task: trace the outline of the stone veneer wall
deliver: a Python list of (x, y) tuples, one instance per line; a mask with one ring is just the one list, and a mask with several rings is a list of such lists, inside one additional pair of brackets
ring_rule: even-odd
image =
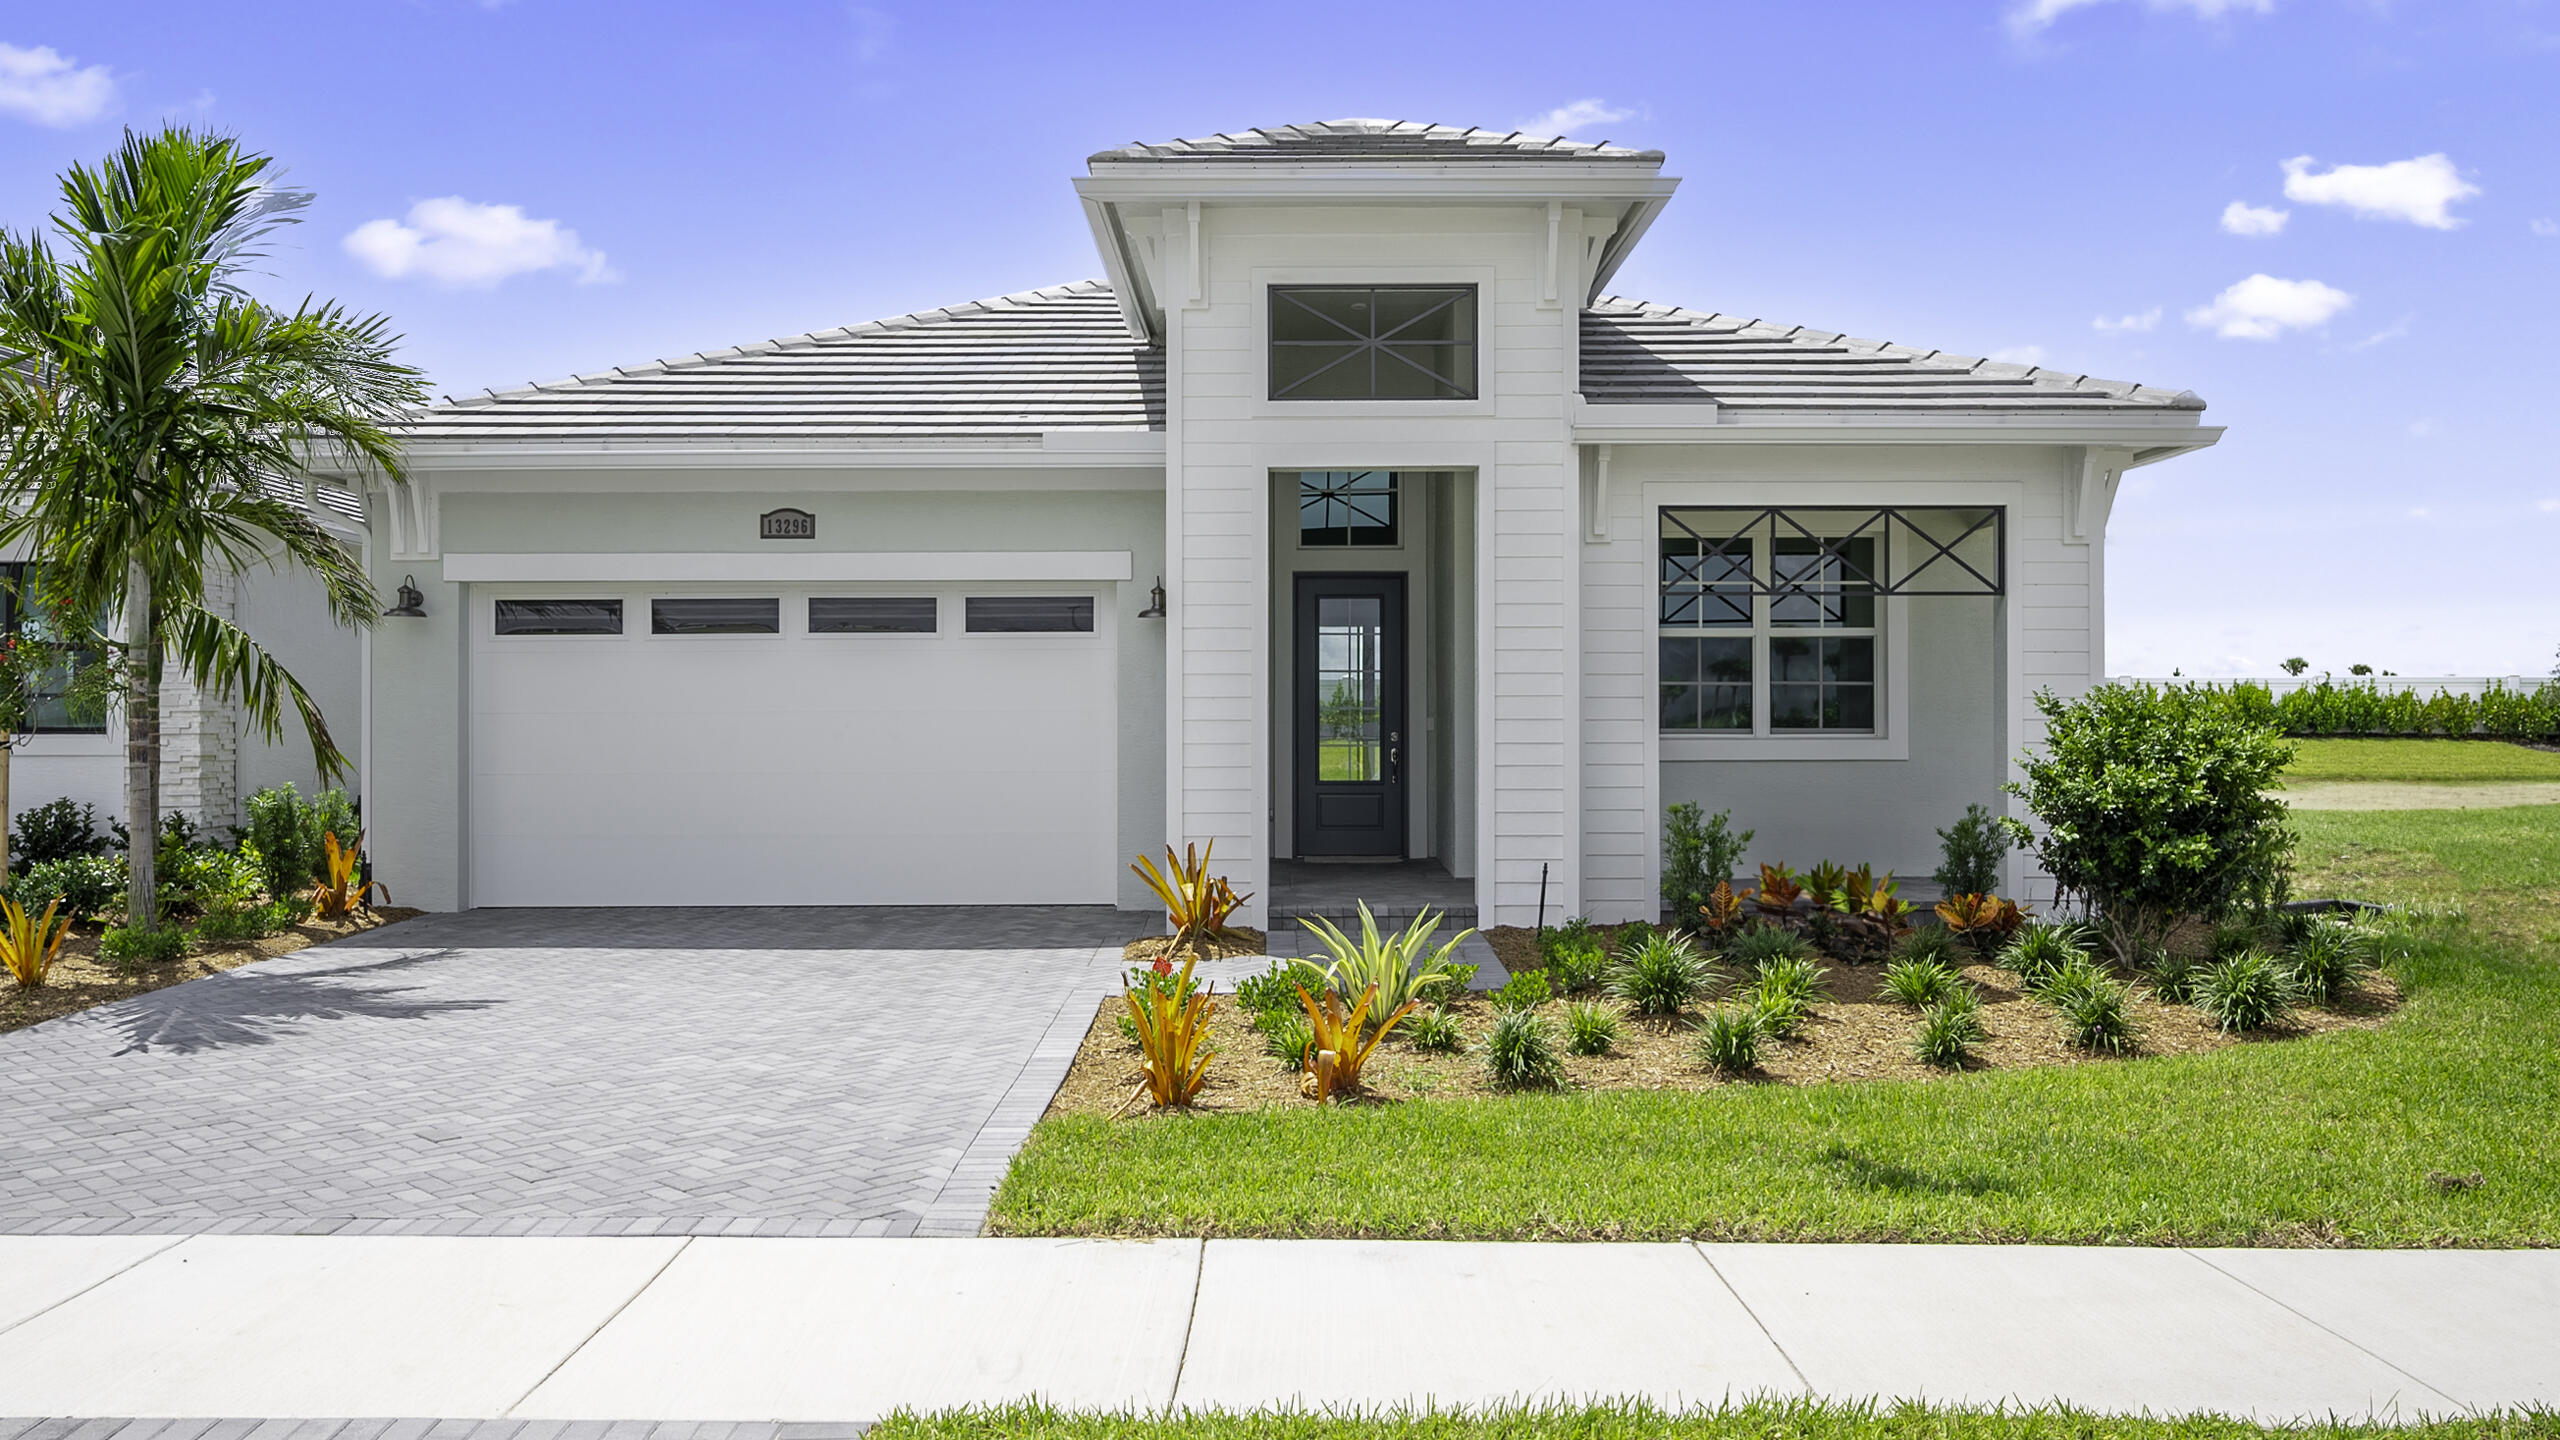
[[(238, 717), (231, 703), (208, 700), (173, 661), (164, 672), (162, 688), (162, 750), (158, 798), (162, 813), (182, 812), (206, 830), (215, 833), (240, 822), (238, 790)], [(228, 617), (236, 610), (237, 578), (228, 572), (207, 571), (204, 604), (211, 612)]]

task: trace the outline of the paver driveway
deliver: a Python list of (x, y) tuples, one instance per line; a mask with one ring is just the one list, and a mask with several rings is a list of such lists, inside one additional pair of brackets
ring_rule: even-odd
[(0, 1231), (870, 1234), (973, 1233), (1009, 1153), (1051, 1096), (1129, 937), (1148, 920), (1101, 907), (486, 911), (429, 916), (0, 1036), (10, 1115), (0, 1127)]

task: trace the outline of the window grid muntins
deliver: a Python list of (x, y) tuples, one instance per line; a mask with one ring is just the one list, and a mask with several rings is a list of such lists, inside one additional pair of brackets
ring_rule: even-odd
[(1470, 400), (1477, 397), (1478, 343), (1477, 291), (1473, 285), (1396, 285), (1362, 286), (1294, 285), (1269, 288), (1268, 393), (1273, 400)]
[(1873, 734), (1877, 731), (1878, 541), (1871, 536), (1825, 537), (1700, 534), (1667, 516), (1660, 544), (1659, 726), (1664, 732), (1750, 735)]
[(1301, 471), (1298, 476), (1299, 535), (1301, 547), (1396, 547), (1399, 543), (1399, 483), (1394, 471)]

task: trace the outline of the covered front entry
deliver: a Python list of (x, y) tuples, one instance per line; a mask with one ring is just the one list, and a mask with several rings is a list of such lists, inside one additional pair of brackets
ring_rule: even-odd
[(1406, 852), (1407, 643), (1405, 577), (1401, 574), (1301, 574), (1296, 577), (1295, 776), (1296, 854), (1303, 857), (1402, 857)]
[(1116, 687), (1108, 587), (838, 586), (831, 589), (479, 585), (471, 601), (470, 902), (473, 906), (1112, 903), (1116, 886)]

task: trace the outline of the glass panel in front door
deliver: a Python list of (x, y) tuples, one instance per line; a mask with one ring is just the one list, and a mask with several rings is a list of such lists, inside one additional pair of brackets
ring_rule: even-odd
[(1378, 597), (1321, 597), (1317, 598), (1316, 673), (1318, 712), (1318, 782), (1373, 782), (1384, 778), (1381, 700), (1385, 686), (1383, 605)]

